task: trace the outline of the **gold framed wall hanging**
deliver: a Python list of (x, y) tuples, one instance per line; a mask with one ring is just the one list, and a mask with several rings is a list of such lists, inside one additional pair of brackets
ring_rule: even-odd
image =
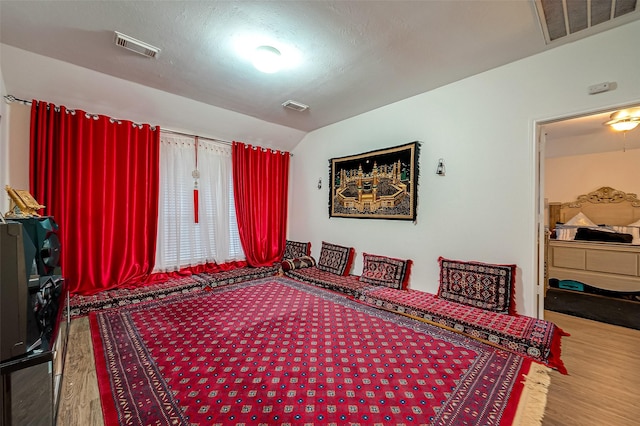
[(418, 169), (419, 142), (415, 141), (410, 143), (398, 146), (330, 160), (330, 188), (329, 213), (331, 217), (409, 220), (414, 221), (416, 217)]

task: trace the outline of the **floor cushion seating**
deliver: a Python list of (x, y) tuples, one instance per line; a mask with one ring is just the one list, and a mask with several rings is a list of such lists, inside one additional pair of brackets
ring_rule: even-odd
[(254, 279), (264, 278), (277, 275), (280, 267), (279, 263), (273, 266), (261, 267), (245, 267), (213, 273), (206, 272), (169, 278), (159, 282), (148, 285), (132, 288), (122, 288), (107, 290), (91, 295), (73, 295), (69, 301), (71, 317), (74, 318), (86, 315), (90, 312), (100, 310), (113, 308), (166, 297), (177, 294), (184, 293), (236, 283)]
[(119, 288), (104, 291), (90, 295), (72, 295), (69, 300), (70, 314), (72, 318), (84, 316), (93, 311), (103, 310), (166, 297), (173, 295), (201, 290), (203, 283), (196, 274), (187, 276), (173, 277), (163, 281), (144, 286), (132, 288)]
[(432, 294), (416, 290), (399, 290), (386, 287), (378, 287), (359, 294), (357, 299), (367, 304), (417, 318), (455, 331), (473, 338), (530, 358), (556, 369), (566, 375), (567, 371), (560, 357), (561, 346), (561, 337), (569, 335), (551, 322), (521, 315), (511, 315), (489, 311), (440, 298)]
[(372, 285), (384, 286), (403, 290), (407, 288), (412, 264), (412, 260), (394, 258), (375, 254), (363, 253), (363, 270), (359, 280)]
[(315, 266), (316, 264), (315, 260), (312, 256), (304, 256), (287, 259), (283, 259), (280, 265), (282, 272), (284, 272), (296, 269), (301, 269)]
[(438, 261), (440, 268), (440, 281), (437, 296), (439, 298), (474, 307), (506, 314), (516, 314), (515, 292), (516, 264), (496, 264), (474, 261), (457, 260), (440, 257)]
[(331, 272), (321, 270), (316, 266), (306, 268), (289, 270), (284, 272), (285, 275), (291, 278), (335, 291), (341, 292), (354, 297), (358, 296), (362, 292), (367, 291), (375, 287), (359, 280), (359, 276), (353, 275), (338, 275)]
[(337, 275), (341, 275), (348, 276), (350, 272), (355, 254), (355, 248), (330, 243), (323, 241), (321, 248), (320, 255), (317, 262), (317, 269), (327, 272), (333, 273)]
[(207, 273), (199, 274), (199, 277), (205, 280), (205, 288), (211, 288), (257, 279), (278, 275), (280, 267), (280, 263), (276, 263), (274, 266), (254, 267), (246, 267), (213, 273)]
[(282, 260), (298, 258), (304, 256), (310, 256), (311, 252), (311, 242), (303, 242), (290, 240), (286, 240), (285, 245), (285, 250), (283, 255)]

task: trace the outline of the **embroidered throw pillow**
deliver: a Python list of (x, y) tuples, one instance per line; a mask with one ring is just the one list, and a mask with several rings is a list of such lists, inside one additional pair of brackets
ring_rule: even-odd
[(309, 256), (311, 253), (311, 242), (300, 242), (296, 241), (286, 240), (285, 250), (284, 252), (283, 259), (293, 259), (298, 258), (304, 256)]
[(516, 265), (503, 265), (445, 259), (441, 256), (438, 260), (440, 264), (440, 283), (438, 293), (439, 298), (495, 312), (512, 314), (516, 314), (515, 299), (515, 279)]
[(350, 270), (354, 252), (353, 248), (328, 243), (323, 241), (320, 256), (317, 263), (317, 268), (320, 270), (336, 274), (337, 275), (348, 275)]
[(379, 285), (402, 290), (406, 290), (408, 282), (412, 261), (393, 258), (363, 253), (363, 271), (359, 281), (374, 285)]
[(289, 259), (286, 259), (281, 262), (281, 266), (283, 271), (287, 271), (295, 269), (300, 269), (315, 266), (316, 264), (315, 259), (310, 256), (301, 256), (301, 257)]

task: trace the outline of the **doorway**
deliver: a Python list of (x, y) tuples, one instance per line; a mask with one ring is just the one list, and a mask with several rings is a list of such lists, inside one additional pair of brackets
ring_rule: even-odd
[(637, 170), (640, 163), (640, 127), (626, 132), (616, 132), (604, 123), (610, 120), (611, 114), (622, 109), (639, 108), (640, 104), (633, 104), (578, 115), (537, 122), (535, 128), (538, 147), (537, 169), (538, 175), (537, 193), (538, 199), (538, 295), (538, 317), (544, 318), (545, 296), (549, 278), (547, 265), (548, 239), (556, 225), (549, 222), (549, 207), (575, 200), (580, 194), (586, 194), (599, 188), (605, 186), (636, 194), (640, 194), (640, 181)]

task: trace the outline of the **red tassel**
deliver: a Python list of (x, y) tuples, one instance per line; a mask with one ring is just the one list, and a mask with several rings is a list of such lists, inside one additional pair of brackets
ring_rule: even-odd
[(198, 189), (194, 189), (194, 196), (193, 194), (194, 202), (194, 223), (199, 223), (199, 202)]

